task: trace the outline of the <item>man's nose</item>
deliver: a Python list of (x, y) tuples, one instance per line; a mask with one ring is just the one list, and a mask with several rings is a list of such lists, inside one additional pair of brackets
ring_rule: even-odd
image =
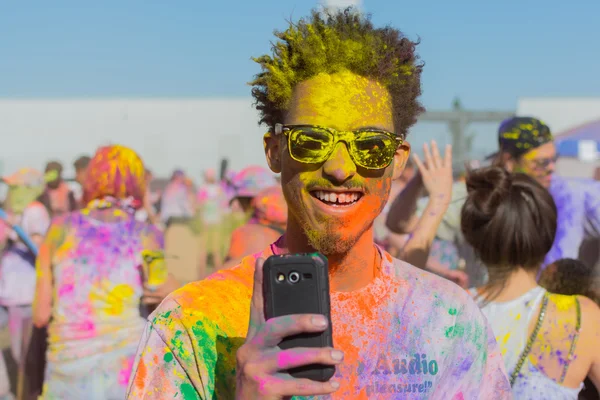
[(347, 147), (345, 143), (339, 142), (329, 158), (323, 165), (323, 175), (334, 183), (338, 185), (342, 184), (353, 177), (357, 171), (356, 166), (350, 155)]

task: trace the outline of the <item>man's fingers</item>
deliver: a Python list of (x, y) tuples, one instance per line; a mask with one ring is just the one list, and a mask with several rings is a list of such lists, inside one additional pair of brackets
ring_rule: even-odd
[(431, 152), (428, 144), (426, 142), (423, 146), (424, 156), (426, 165), (429, 170), (433, 169), (435, 166), (434, 161), (433, 163)]
[(251, 303), (249, 327), (247, 335), (247, 340), (251, 340), (254, 336), (259, 328), (264, 322), (264, 302), (262, 289), (263, 281), (263, 272), (264, 258), (257, 258), (255, 265), (253, 291), (251, 301)]
[(445, 149), (445, 154), (443, 162), (445, 168), (451, 168), (452, 166), (452, 145), (448, 144)]
[(421, 175), (422, 177), (426, 171), (427, 171), (422, 161), (419, 156), (415, 153), (413, 156), (413, 159)]
[(326, 395), (334, 392), (339, 389), (339, 384), (337, 381), (331, 380), (327, 382), (319, 382), (306, 379), (298, 379), (292, 378), (288, 375), (284, 374), (277, 374), (276, 378), (272, 378), (264, 382), (265, 385), (272, 385), (269, 389), (274, 393), (280, 396), (313, 396)]
[(342, 351), (327, 347), (325, 348), (295, 348), (277, 352), (269, 362), (268, 365), (268, 371), (271, 372), (284, 371), (293, 368), (314, 364), (335, 365), (340, 363), (343, 361), (344, 355)]
[(254, 345), (260, 348), (268, 348), (277, 346), (284, 338), (302, 333), (322, 332), (327, 328), (328, 322), (326, 318), (322, 315), (316, 314), (297, 314), (278, 317), (266, 321), (255, 334), (251, 342)]
[(437, 169), (441, 168), (443, 164), (437, 143), (434, 139), (431, 143), (432, 160), (436, 169)]

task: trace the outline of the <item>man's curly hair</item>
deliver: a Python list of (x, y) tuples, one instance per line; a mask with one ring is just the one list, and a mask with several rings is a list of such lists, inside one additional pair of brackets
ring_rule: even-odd
[(337, 12), (327, 11), (323, 13), (313, 10), (311, 16), (296, 23), (290, 23), (288, 29), (282, 32), (276, 30), (275, 35), (279, 40), (272, 45), (272, 55), (265, 55), (252, 59), (261, 65), (261, 71), (250, 84), (256, 108), (261, 114), (260, 124), (266, 124), (271, 130), (276, 123), (282, 123), (296, 85), (321, 73), (331, 74), (346, 70), (363, 77), (374, 80), (386, 87), (392, 98), (395, 130), (397, 134), (406, 134), (408, 130), (416, 121), (418, 115), (425, 110), (417, 99), (421, 92), (421, 84), (420, 79), (423, 66), (415, 52), (417, 42), (411, 41), (399, 31), (391, 27), (374, 28), (369, 15), (363, 15), (351, 7)]

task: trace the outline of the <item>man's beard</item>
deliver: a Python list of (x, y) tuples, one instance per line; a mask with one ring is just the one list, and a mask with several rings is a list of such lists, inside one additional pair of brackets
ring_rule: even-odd
[(350, 237), (345, 237), (339, 233), (341, 227), (333, 224), (327, 224), (320, 231), (316, 231), (313, 227), (309, 226), (308, 222), (304, 220), (302, 226), (310, 246), (325, 256), (339, 256), (347, 254), (358, 241), (364, 231)]

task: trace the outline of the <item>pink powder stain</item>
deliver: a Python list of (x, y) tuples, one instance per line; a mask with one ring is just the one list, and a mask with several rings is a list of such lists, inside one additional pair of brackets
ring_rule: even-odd
[(276, 383), (276, 379), (273, 377), (266, 377), (262, 378), (259, 378), (259, 393), (263, 395), (269, 394), (270, 388), (272, 386)]
[(132, 358), (126, 358), (123, 363), (123, 367), (119, 372), (118, 377), (118, 381), (121, 386), (127, 386), (132, 372), (133, 365), (134, 359)]
[(299, 363), (300, 363), (301, 357), (299, 354), (291, 354), (281, 353), (278, 358), (278, 364), (280, 369), (290, 368), (288, 367), (291, 365), (295, 365)]
[(89, 332), (90, 335), (94, 335), (93, 334), (95, 330), (95, 324), (91, 321), (85, 321), (80, 324), (80, 330), (83, 332)]
[(74, 285), (69, 283), (70, 284), (65, 284), (60, 286), (58, 290), (58, 296), (61, 297), (72, 294), (74, 289)]

